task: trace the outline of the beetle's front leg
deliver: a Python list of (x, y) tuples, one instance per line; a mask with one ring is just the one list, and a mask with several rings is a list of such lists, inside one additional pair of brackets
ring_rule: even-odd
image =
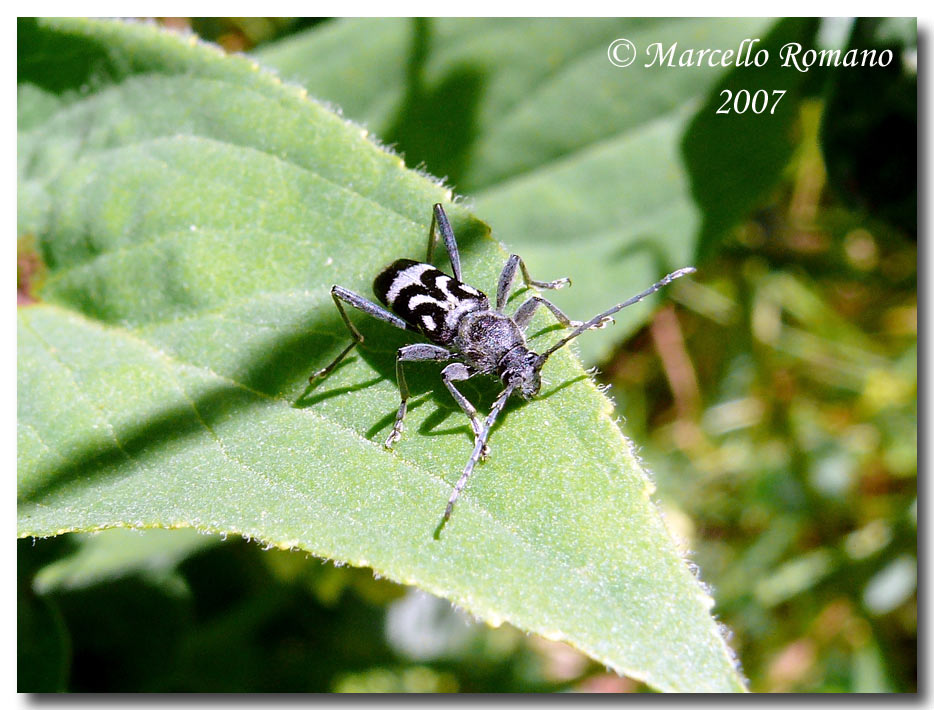
[[(442, 380), (458, 404), (469, 418), (476, 442), (482, 436), (483, 426), (476, 409), (470, 402), (455, 386), (453, 381), (465, 381), (477, 373), (461, 363), (456, 362), (448, 365), (441, 372)], [(488, 445), (484, 444), (480, 454), (481, 459), (486, 459), (490, 452)]]
[(439, 346), (424, 343), (405, 346), (398, 350), (396, 360), (397, 383), (400, 391), (401, 401), (392, 430), (384, 445), (387, 449), (391, 449), (394, 443), (400, 439), (404, 428), (404, 418), (407, 411), (407, 401), (409, 397), (409, 393), (402, 366), (404, 361), (433, 361), (442, 362), (450, 360), (454, 357), (449, 351)]

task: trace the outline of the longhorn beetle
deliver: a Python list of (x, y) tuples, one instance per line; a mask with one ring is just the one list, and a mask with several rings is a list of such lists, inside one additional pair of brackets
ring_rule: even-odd
[[(675, 279), (695, 271), (693, 267), (682, 268), (669, 274), (646, 290), (584, 322), (569, 319), (556, 305), (537, 295), (530, 296), (510, 317), (503, 312), (518, 268), (526, 285), (546, 289), (557, 289), (570, 284), (568, 277), (548, 282), (532, 280), (521, 257), (511, 254), (500, 275), (496, 293), (496, 307), (492, 310), (485, 294), (463, 282), (457, 243), (442, 205), (434, 204), (425, 262), (403, 259), (396, 260), (377, 276), (372, 287), (375, 294), (388, 310), (345, 288), (335, 284), (331, 290), (332, 298), (353, 340), (332, 362), (308, 378), (311, 383), (329, 374), (346, 355), (365, 339), (347, 316), (343, 303), (401, 329), (419, 333), (432, 342), (407, 345), (397, 350), (396, 373), (401, 400), (392, 430), (384, 444), (389, 449), (401, 437), (409, 393), (402, 367), (403, 362), (418, 361), (449, 362), (441, 371), (441, 379), (469, 420), (474, 434), (474, 448), (448, 502), (435, 536), (451, 516), (454, 504), (478, 461), (489, 454), (487, 443), (491, 429), (510, 396), (515, 392), (527, 400), (537, 395), (541, 387), (540, 370), (549, 356), (585, 331), (612, 323), (611, 315), (647, 297)], [(523, 334), (538, 306), (548, 307), (562, 326), (573, 329), (570, 333), (539, 355), (527, 347)], [(453, 384), (479, 374), (498, 376), (504, 385), (485, 420)], [(431, 265), (439, 230), (451, 263), (453, 278)]]

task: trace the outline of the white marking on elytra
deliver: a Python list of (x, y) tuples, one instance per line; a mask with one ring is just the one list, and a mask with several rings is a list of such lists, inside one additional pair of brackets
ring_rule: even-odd
[(419, 263), (408, 267), (396, 275), (392, 282), (391, 286), (386, 295), (386, 302), (393, 306), (401, 291), (408, 286), (415, 284), (421, 285), (421, 276), (427, 271), (434, 270), (435, 267), (427, 264)]
[(411, 297), (405, 305), (408, 310), (413, 311), (420, 305), (426, 303), (434, 305), (446, 310), (447, 310), (453, 307), (452, 303), (448, 301), (440, 301), (430, 295), (422, 294), (416, 294)]
[(446, 275), (442, 275), (436, 278), (435, 284), (445, 295), (449, 301), (460, 302), (462, 298), (452, 293), (449, 287), (451, 283), (458, 283), (459, 288), (463, 291), (478, 298), (481, 294), (478, 290), (464, 283), (457, 282), (452, 278)]
[(453, 280), (452, 278), (443, 274), (437, 277), (435, 281), (435, 285), (445, 296), (448, 301), (455, 301), (456, 297), (452, 294), (448, 288), (448, 286)]
[[(480, 293), (477, 290), (455, 281), (451, 276), (438, 273), (432, 284), (444, 295), (443, 299), (424, 293), (414, 293), (403, 305), (408, 311), (413, 311), (420, 305), (429, 304), (445, 311), (444, 325), (449, 329), (455, 330), (463, 315), (477, 309), (477, 300), (456, 295), (451, 289), (451, 284), (455, 283), (479, 297)], [(393, 303), (403, 288), (413, 283), (425, 286), (419, 279), (430, 268), (423, 264), (409, 267), (396, 276), (387, 295), (387, 301)], [(434, 317), (423, 315), (422, 320), (428, 330), (434, 332), (439, 326)]]
[(458, 300), (452, 309), (447, 312), (445, 318), (445, 323), (448, 328), (454, 330), (464, 314), (476, 310), (478, 306), (476, 301), (472, 300)]

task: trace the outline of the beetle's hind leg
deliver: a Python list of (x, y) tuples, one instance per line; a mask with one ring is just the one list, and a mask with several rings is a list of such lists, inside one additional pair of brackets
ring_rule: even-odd
[(426, 257), (426, 263), (431, 264), (435, 245), (437, 241), (438, 233), (440, 231), (450, 260), (454, 277), (458, 281), (462, 281), (459, 252), (454, 234), (443, 208), (441, 204), (434, 204), (433, 209), (432, 221), (429, 231), (429, 239)]
[(343, 302), (369, 315), (401, 329), (415, 330), (401, 318), (361, 296), (341, 286), (334, 285), (331, 290), (332, 297), (343, 321), (350, 332), (353, 340), (331, 363), (312, 374), (309, 378), (309, 382), (313, 383), (317, 379), (327, 376), (350, 352), (353, 348), (364, 341), (364, 337), (351, 322), (341, 302)]

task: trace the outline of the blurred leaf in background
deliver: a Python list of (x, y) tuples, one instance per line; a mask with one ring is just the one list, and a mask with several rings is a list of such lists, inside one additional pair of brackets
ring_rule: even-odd
[[(892, 48), (895, 60), (885, 69), (813, 69), (788, 128), (793, 150), (778, 185), (760, 196), (756, 213), (731, 229), (724, 208), (706, 212), (720, 228), (711, 232), (702, 267), (707, 279), (689, 284), (675, 296), (686, 309), (677, 319), (668, 306), (605, 367), (620, 411), (645, 445), (643, 455), (656, 475), (661, 497), (681, 521), (697, 562), (715, 588), (720, 616), (735, 632), (734, 640), (754, 691), (913, 692), (917, 686), (917, 278), (915, 174), (917, 120), (914, 22), (861, 20), (821, 22), (817, 37), (842, 48)], [(702, 155), (718, 169), (696, 180), (724, 184), (750, 170), (732, 146), (752, 145), (758, 135), (754, 122), (736, 122), (724, 152), (725, 134)], [(689, 166), (706, 167), (698, 148), (703, 136), (689, 131), (684, 141)], [(709, 131), (710, 118), (698, 114), (692, 128)], [(872, 187), (884, 173), (893, 179), (883, 188)]]
[[(778, 21), (766, 36), (749, 51), (768, 51), (773, 60), (763, 66), (740, 66), (731, 71), (710, 91), (705, 104), (694, 116), (684, 135), (682, 151), (691, 179), (692, 195), (703, 215), (696, 255), (702, 262), (716, 252), (718, 241), (728, 234), (730, 228), (743, 219), (774, 190), (795, 148), (797, 139), (793, 131), (803, 97), (814, 82), (812, 76), (783, 68), (778, 58), (782, 47), (792, 41), (804, 46), (813, 46), (820, 22), (817, 18), (791, 18)], [(737, 93), (744, 91), (753, 95), (766, 91), (772, 110), (758, 114), (752, 111), (720, 111), (727, 98), (730, 110), (735, 106)], [(776, 90), (784, 92), (780, 97), (775, 95)]]

